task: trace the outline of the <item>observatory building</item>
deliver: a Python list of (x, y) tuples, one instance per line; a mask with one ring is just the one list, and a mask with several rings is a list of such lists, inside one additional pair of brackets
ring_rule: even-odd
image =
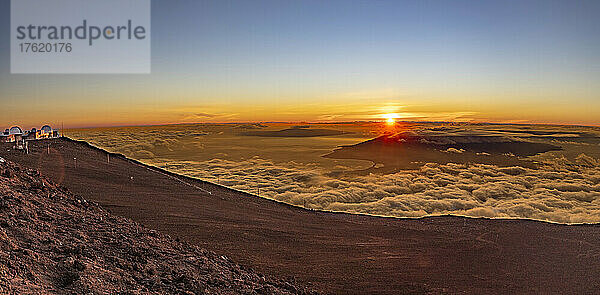
[(0, 133), (0, 142), (19, 142), (27, 140), (33, 140), (42, 139), (55, 138), (59, 137), (59, 130), (53, 129), (50, 125), (45, 125), (39, 129), (33, 128), (27, 131), (23, 131), (19, 126), (14, 126), (8, 129), (5, 129), (4, 132)]

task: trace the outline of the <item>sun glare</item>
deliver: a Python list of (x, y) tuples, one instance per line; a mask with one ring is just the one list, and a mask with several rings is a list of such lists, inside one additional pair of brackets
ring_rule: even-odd
[(396, 118), (400, 117), (399, 116), (398, 114), (394, 113), (387, 113), (389, 114), (384, 114), (383, 116), (386, 120), (386, 124), (389, 125), (394, 125), (396, 122)]

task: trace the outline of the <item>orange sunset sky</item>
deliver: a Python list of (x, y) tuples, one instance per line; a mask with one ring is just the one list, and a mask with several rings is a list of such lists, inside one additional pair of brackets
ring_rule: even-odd
[[(2, 16), (0, 31), (0, 126), (17, 124), (27, 128), (47, 123), (69, 127), (208, 122), (297, 121), (324, 122), (366, 120), (384, 120), (390, 113), (399, 120), (421, 121), (501, 122), (599, 125), (600, 115), (600, 21), (597, 15), (599, 1), (533, 1), (379, 1), (375, 3), (356, 1), (272, 1), (244, 2), (202, 1), (152, 2), (152, 74), (145, 75), (10, 75), (9, 41), (10, 19)], [(9, 1), (1, 1), (0, 10), (6, 16), (10, 14)]]

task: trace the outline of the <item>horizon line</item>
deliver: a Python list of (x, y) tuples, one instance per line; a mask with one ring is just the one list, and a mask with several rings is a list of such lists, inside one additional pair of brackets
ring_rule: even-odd
[[(63, 130), (74, 129), (114, 128), (137, 127), (167, 126), (174, 125), (190, 125), (199, 124), (216, 125), (221, 124), (225, 125), (240, 124), (342, 124), (365, 123), (386, 123), (386, 120), (353, 120), (349, 121), (241, 121), (219, 122), (174, 122), (143, 124), (131, 124), (99, 125), (95, 125), (71, 127), (64, 127)], [(504, 122), (482, 121), (420, 121), (398, 120), (394, 123), (399, 124), (455, 124), (488, 125), (516, 125), (520, 126), (531, 125), (541, 126), (574, 127), (583, 127), (600, 128), (600, 124), (596, 125), (590, 125), (563, 123), (545, 122)], [(21, 126), (18, 124), (10, 124), (9, 128), (13, 126)], [(52, 125), (46, 123), (43, 125)]]

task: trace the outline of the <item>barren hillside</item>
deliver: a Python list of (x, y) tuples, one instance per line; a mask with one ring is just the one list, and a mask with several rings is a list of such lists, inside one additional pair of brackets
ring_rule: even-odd
[(0, 158), (0, 294), (63, 294), (67, 293), (80, 294), (146, 294), (150, 293), (165, 294), (304, 294), (309, 293), (293, 281), (268, 278), (236, 264), (226, 257), (174, 240), (153, 230), (147, 229), (128, 219), (112, 215), (95, 204), (72, 194), (41, 176), (38, 171), (22, 168)]

